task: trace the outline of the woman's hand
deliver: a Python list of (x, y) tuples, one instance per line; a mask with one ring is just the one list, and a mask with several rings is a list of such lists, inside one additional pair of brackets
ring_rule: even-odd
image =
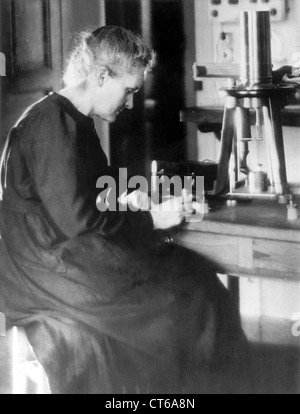
[(184, 189), (181, 197), (168, 197), (163, 203), (158, 205), (153, 203), (151, 205), (151, 213), (154, 224), (154, 230), (167, 230), (171, 228), (180, 226), (187, 217), (193, 215), (194, 211), (192, 201), (192, 195), (188, 196)]
[(285, 75), (282, 80), (284, 84), (299, 85), (300, 85), (300, 69), (295, 69), (292, 73), (291, 75)]
[(118, 200), (119, 204), (123, 205), (127, 205), (130, 209), (132, 211), (140, 211), (138, 210), (148, 211), (150, 208), (150, 200), (148, 195), (140, 190), (136, 190), (129, 194), (127, 192), (120, 196)]
[(155, 230), (167, 230), (174, 227), (180, 226), (187, 217), (191, 217), (195, 212), (193, 206), (192, 195), (187, 194), (186, 190), (182, 190), (182, 197), (176, 197), (170, 196), (166, 198), (164, 202), (160, 204), (156, 204), (151, 201), (147, 194), (139, 190), (137, 190), (129, 194), (125, 193), (118, 200), (121, 205), (126, 205), (132, 211), (150, 211), (153, 221)]

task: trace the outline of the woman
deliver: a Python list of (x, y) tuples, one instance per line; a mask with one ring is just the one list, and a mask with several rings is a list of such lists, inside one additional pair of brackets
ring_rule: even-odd
[[(178, 226), (189, 213), (179, 206), (173, 212), (153, 211), (98, 211), (96, 204), (98, 193), (96, 183), (99, 177), (112, 175), (91, 118), (96, 115), (109, 122), (114, 122), (121, 110), (133, 108), (133, 96), (142, 86), (146, 71), (151, 69), (155, 54), (139, 37), (120, 27), (103, 27), (85, 35), (73, 52), (65, 76), (66, 88), (49, 96), (28, 109), (10, 133), (3, 156), (2, 169), (3, 200), (1, 204), (1, 233), (7, 256), (5, 270), (1, 274), (0, 308), (11, 324), (24, 327), (38, 359), (45, 368), (53, 393), (145, 393), (224, 392), (233, 390), (240, 377), (246, 348), (244, 336), (226, 291), (219, 282), (212, 267), (199, 256), (179, 248), (160, 248), (155, 241), (155, 231)], [(130, 196), (125, 199), (129, 205), (133, 200)]]

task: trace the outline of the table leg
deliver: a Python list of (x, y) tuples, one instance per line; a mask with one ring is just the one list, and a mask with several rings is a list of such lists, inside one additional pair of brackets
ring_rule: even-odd
[(271, 166), (273, 183), (277, 194), (284, 194), (288, 193), (288, 188), (285, 156), (281, 117), (281, 107), (280, 102), (276, 99), (269, 99), (268, 106), (264, 106), (263, 109), (264, 118), (269, 156)]
[(215, 194), (220, 194), (224, 192), (228, 183), (228, 177), (229, 165), (232, 152), (234, 132), (235, 128), (235, 120), (236, 100), (231, 98), (227, 98), (224, 111), (223, 125), (221, 139), (221, 147), (219, 164), (217, 180), (215, 190)]
[(228, 290), (230, 294), (235, 314), (239, 316), (241, 322), (240, 305), (240, 281), (238, 277), (229, 275), (228, 278)]

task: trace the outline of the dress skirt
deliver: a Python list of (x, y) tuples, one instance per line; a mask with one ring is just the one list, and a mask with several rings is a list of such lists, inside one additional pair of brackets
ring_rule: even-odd
[(43, 366), (49, 379), (51, 390), (54, 394), (165, 393), (224, 393), (239, 392), (244, 380), (249, 361), (247, 342), (240, 325), (240, 320), (228, 292), (220, 282), (211, 263), (195, 253), (180, 247), (159, 245), (154, 240), (145, 245), (134, 248), (120, 238), (116, 241), (107, 240), (96, 233), (79, 236), (52, 248), (47, 247), (47, 240), (36, 240), (41, 218), (36, 214), (24, 214), (6, 210), (1, 216), (1, 240), (0, 301), (0, 311), (6, 315), (9, 324), (24, 327), (38, 359)]

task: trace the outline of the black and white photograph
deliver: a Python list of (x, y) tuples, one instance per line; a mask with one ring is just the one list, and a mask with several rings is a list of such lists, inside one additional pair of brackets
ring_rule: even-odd
[(0, 0), (0, 395), (102, 395), (101, 409), (200, 409), (199, 395), (291, 395), (300, 394), (300, 0)]

